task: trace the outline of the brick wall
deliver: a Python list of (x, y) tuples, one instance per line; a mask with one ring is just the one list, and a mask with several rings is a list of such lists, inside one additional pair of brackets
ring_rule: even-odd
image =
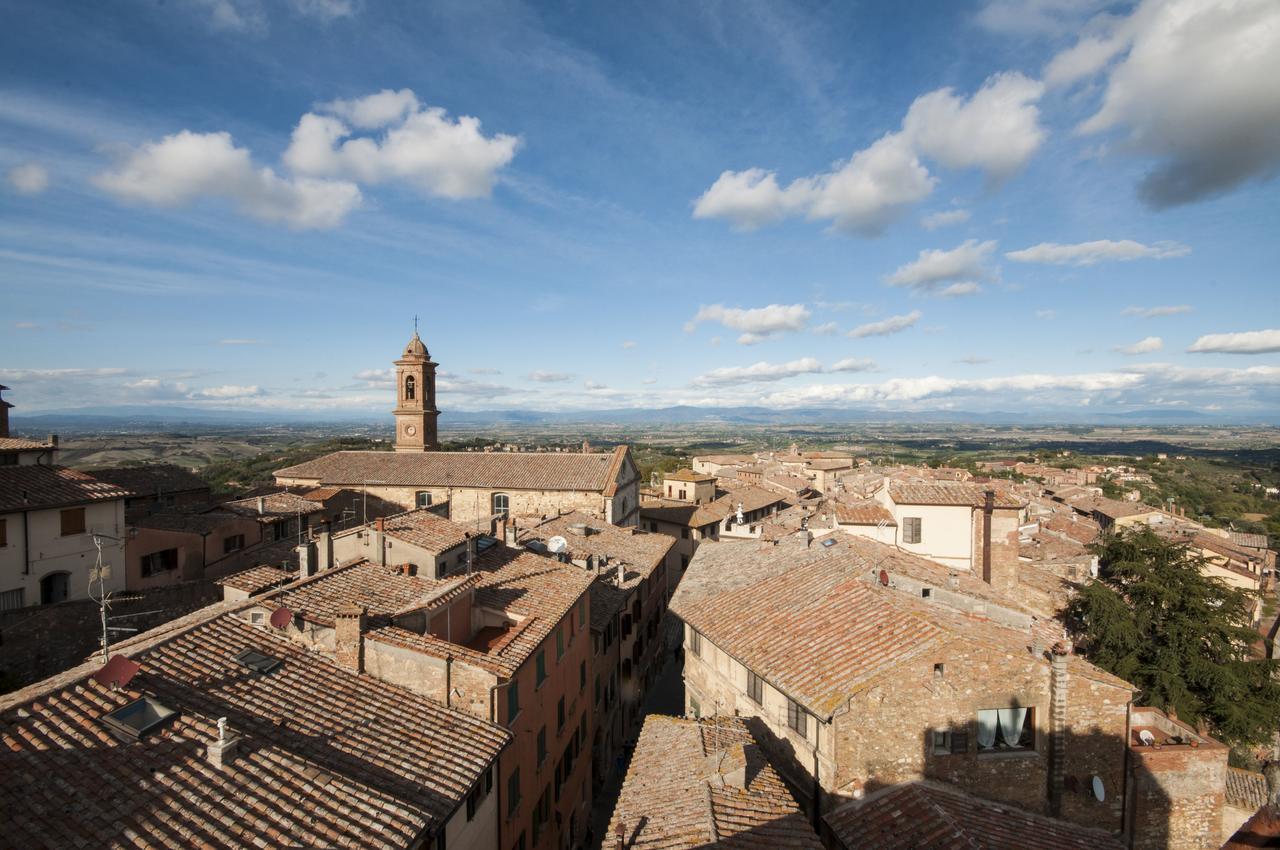
[[(78, 664), (100, 649), (101, 625), (99, 606), (90, 600), (77, 600), (53, 605), (32, 607), (6, 612), (0, 619), (0, 691), (6, 691), (41, 680)], [(222, 599), (221, 589), (211, 580), (201, 580), (125, 595), (111, 602), (110, 625), (145, 631)], [(117, 632), (112, 639), (122, 641), (132, 636), (134, 632)]]

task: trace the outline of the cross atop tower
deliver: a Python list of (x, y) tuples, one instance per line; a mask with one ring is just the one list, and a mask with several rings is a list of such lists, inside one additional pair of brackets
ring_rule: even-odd
[(415, 313), (414, 320), (414, 328), (415, 336), (418, 335), (418, 317)]

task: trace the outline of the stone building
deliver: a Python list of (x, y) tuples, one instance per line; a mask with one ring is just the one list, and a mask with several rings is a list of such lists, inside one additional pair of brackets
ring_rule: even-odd
[(131, 521), (139, 517), (158, 510), (196, 510), (210, 501), (211, 493), (209, 485), (191, 471), (173, 464), (149, 464), (140, 466), (90, 470), (89, 474), (100, 480), (109, 482), (133, 493), (126, 501), (126, 517)]
[(651, 715), (647, 717), (615, 806), (604, 843), (605, 847), (668, 848), (674, 850), (715, 847), (820, 849), (822, 844), (748, 723), (732, 716), (697, 720)]
[[(513, 742), (496, 763), (494, 787), (499, 807), (499, 844), (504, 848), (562, 847), (581, 842), (587, 828), (592, 791), (589, 750), (594, 730), (590, 684), (593, 654), (589, 634), (591, 572), (509, 546), (420, 510), (331, 536), (322, 532), (301, 548), (301, 578), (281, 589), (252, 597), (242, 614), (249, 622), (268, 622), (281, 607), (288, 612), (281, 633), (343, 666), (510, 730)], [(348, 550), (355, 553), (349, 562), (341, 559)]]
[(0, 794), (5, 810), (4, 845), (27, 848), (142, 846), (441, 848), (509, 849), (499, 838), (498, 761), (512, 739), (506, 729), (309, 652), (268, 623), (252, 624), (237, 609), (245, 603), (219, 603), (119, 645), (107, 666), (99, 658), (0, 698)]
[[(737, 715), (756, 718), (768, 729), (774, 760), (804, 795), (803, 804), (825, 815), (887, 787), (928, 780), (943, 783), (973, 797), (1120, 835), (1140, 834), (1165, 817), (1200, 807), (1203, 828), (1170, 833), (1168, 847), (1201, 850), (1220, 840), (1222, 776), (1218, 766), (1189, 771), (1153, 760), (1148, 781), (1126, 771), (1135, 723), (1155, 723), (1132, 704), (1134, 687), (1073, 654), (1057, 622), (1035, 616), (990, 583), (965, 570), (952, 569), (866, 538), (835, 535), (816, 541), (804, 531), (775, 544), (741, 543), (703, 546), (672, 601), (671, 610), (685, 623), (685, 695), (690, 715)], [(1193, 746), (1183, 729), (1182, 744), (1225, 769), (1225, 750), (1201, 735)], [(1154, 788), (1145, 800), (1129, 789)]]
[(1018, 544), (1018, 530), (1025, 503), (1009, 493), (964, 482), (939, 482), (919, 483), (888, 480), (873, 496), (894, 516), (897, 532), (895, 543), (904, 550), (952, 567), (978, 572), (998, 586), (1008, 588), (1014, 581)]
[(666, 607), (666, 574), (668, 555), (675, 543), (669, 536), (598, 523), (581, 514), (566, 514), (517, 532), (520, 544), (539, 553), (559, 549), (555, 556), (595, 575), (591, 586), (592, 686), (595, 726), (591, 749), (593, 756), (593, 782), (600, 783), (610, 776), (626, 742), (634, 740), (643, 718), (642, 704), (665, 659), (666, 631), (662, 626)]

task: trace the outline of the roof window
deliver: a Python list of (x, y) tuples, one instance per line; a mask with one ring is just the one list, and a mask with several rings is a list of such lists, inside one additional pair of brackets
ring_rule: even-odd
[(250, 648), (245, 650), (234, 656), (234, 660), (253, 671), (263, 674), (269, 673), (281, 666), (282, 660)]
[(129, 740), (140, 740), (150, 732), (177, 716), (178, 712), (148, 697), (145, 696), (105, 714), (101, 720), (115, 732)]

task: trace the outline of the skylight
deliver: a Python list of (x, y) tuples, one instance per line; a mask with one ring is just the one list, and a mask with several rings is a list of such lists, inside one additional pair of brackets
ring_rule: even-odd
[(119, 735), (132, 740), (140, 740), (148, 733), (177, 716), (178, 712), (148, 697), (142, 697), (102, 716), (103, 722)]
[(282, 660), (250, 648), (234, 656), (234, 660), (248, 668), (262, 674), (269, 673), (281, 666)]
[(833, 538), (829, 538), (822, 539), (821, 545), (825, 547), (830, 547), (834, 545), (837, 541)]

